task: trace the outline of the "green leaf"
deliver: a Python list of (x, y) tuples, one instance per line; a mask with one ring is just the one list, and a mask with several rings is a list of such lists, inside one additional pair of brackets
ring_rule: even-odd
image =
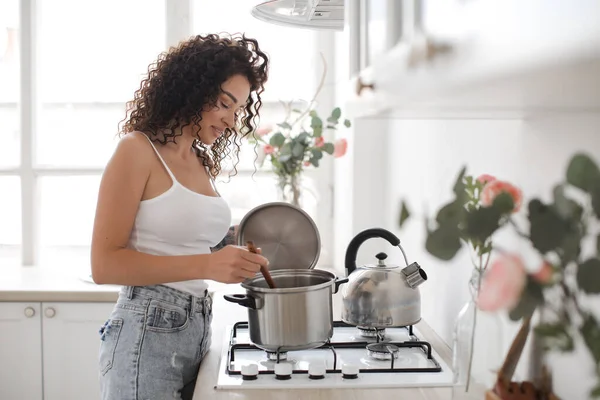
[(309, 160), (309, 161), (313, 166), (318, 167), (319, 165), (319, 159), (315, 158), (316, 157), (311, 157)]
[(500, 227), (500, 218), (502, 215), (495, 207), (491, 206), (492, 207), (482, 207), (467, 214), (466, 219), (465, 234), (470, 238), (483, 243)]
[(530, 238), (534, 247), (544, 254), (559, 247), (565, 238), (567, 231), (567, 226), (554, 209), (545, 205), (537, 199), (533, 199), (529, 204)]
[(580, 289), (584, 292), (592, 294), (596, 294), (600, 293), (600, 258), (591, 258), (580, 264), (577, 273), (577, 282)]
[(345, 118), (344, 125), (344, 126), (348, 128), (351, 127), (351, 123), (350, 120), (346, 119)]
[(596, 364), (600, 364), (600, 326), (598, 322), (594, 316), (590, 314), (585, 317), (583, 324), (580, 329), (580, 332), (584, 340), (584, 341), (596, 363)]
[(313, 115), (311, 119), (311, 127), (313, 130), (317, 128), (321, 128), (322, 130), (323, 124), (323, 123), (321, 119), (316, 115)]
[(436, 222), (441, 225), (448, 224), (458, 226), (459, 222), (463, 220), (464, 214), (464, 209), (460, 203), (456, 201), (447, 204), (440, 209), (437, 214), (436, 218)]
[(333, 143), (325, 143), (321, 148), (323, 151), (331, 155), (332, 155), (334, 151), (334, 147)]
[(316, 137), (321, 137), (322, 135), (322, 130), (323, 132), (322, 125), (321, 127), (317, 127), (313, 128), (313, 136)]
[(297, 137), (296, 140), (301, 143), (307, 145), (310, 137), (310, 135), (309, 133), (304, 131), (305, 132), (301, 132)]
[(305, 147), (304, 145), (298, 142), (295, 142), (292, 148), (292, 154), (294, 158), (302, 159), (304, 155)]
[(309, 116), (314, 117), (318, 117), (318, 112), (317, 114), (316, 110), (312, 110), (309, 112)]
[(555, 323), (544, 323), (540, 324), (534, 328), (534, 332), (542, 339), (545, 350), (557, 349), (564, 352), (569, 352), (574, 350), (574, 341), (569, 333), (565, 324), (559, 322)]
[(576, 202), (566, 197), (565, 190), (565, 185), (559, 184), (553, 189), (554, 207), (560, 216), (565, 219), (575, 218), (579, 220), (583, 212), (583, 208)]
[(593, 181), (593, 182), (590, 189), (592, 208), (598, 219), (600, 219), (600, 176)]
[(332, 125), (327, 125), (327, 129), (331, 129), (335, 130), (337, 129), (336, 126)]
[(573, 156), (568, 166), (566, 175), (568, 183), (587, 192), (591, 190), (594, 181), (600, 177), (600, 171), (594, 161), (587, 155), (582, 153), (579, 153)]
[(317, 159), (315, 160), (320, 160), (323, 156), (322, 151), (316, 148), (312, 148), (314, 149), (311, 149), (312, 158)]
[(279, 123), (276, 125), (282, 128), (282, 129), (286, 129), (290, 130), (292, 128), (290, 124), (286, 122), (282, 122), (284, 123)]
[(502, 192), (494, 198), (493, 204), (492, 206), (498, 213), (503, 214), (507, 214), (511, 212), (514, 208), (514, 201), (511, 195), (505, 192)]
[(544, 301), (542, 285), (535, 281), (532, 277), (528, 276), (527, 281), (518, 303), (509, 313), (509, 318), (514, 321), (517, 321), (525, 317), (531, 316), (537, 307), (544, 303)]
[(341, 109), (338, 107), (337, 107), (333, 109), (330, 118), (333, 120), (338, 121), (341, 115)]
[(294, 109), (293, 107), (292, 112), (299, 113), (301, 114), (303, 111), (299, 109), (295, 108)]
[(401, 203), (401, 208), (399, 220), (399, 228), (402, 228), (403, 224), (407, 221), (410, 216), (410, 212), (407, 206), (405, 201), (403, 200)]
[(278, 161), (281, 163), (286, 163), (290, 160), (292, 156), (291, 153), (289, 154), (282, 154), (278, 157)]
[(594, 387), (590, 393), (591, 398), (600, 398), (600, 384), (598, 384), (595, 388)]
[(464, 195), (465, 189), (464, 177), (466, 172), (466, 168), (467, 167), (463, 166), (457, 178), (453, 187), (453, 190), (457, 197)]
[(269, 144), (275, 147), (281, 147), (285, 142), (285, 136), (280, 132), (276, 132), (271, 138)]
[(457, 254), (461, 247), (459, 228), (448, 225), (444, 225), (429, 233), (428, 234), (425, 245), (427, 251), (432, 255), (442, 260), (447, 261), (452, 259)]

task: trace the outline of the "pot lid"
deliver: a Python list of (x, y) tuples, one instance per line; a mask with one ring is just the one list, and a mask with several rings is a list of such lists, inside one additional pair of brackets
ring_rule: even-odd
[(269, 260), (269, 270), (292, 269), (314, 269), (319, 257), (321, 248), (320, 236), (316, 225), (312, 219), (305, 211), (291, 204), (282, 202), (273, 202), (264, 204), (253, 209), (244, 217), (240, 223), (238, 230), (237, 242), (239, 246), (245, 246), (247, 241), (251, 241), (262, 250), (262, 255)]

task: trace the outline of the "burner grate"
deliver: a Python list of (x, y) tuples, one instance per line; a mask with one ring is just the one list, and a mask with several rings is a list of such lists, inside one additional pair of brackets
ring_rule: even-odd
[[(433, 365), (430, 367), (408, 368), (394, 368), (395, 357), (391, 357), (389, 368), (376, 368), (360, 369), (359, 373), (411, 373), (428, 372), (430, 373), (441, 372), (441, 367), (438, 361), (432, 356), (432, 348), (429, 342), (419, 340), (413, 333), (412, 326), (406, 327), (409, 331), (411, 340), (403, 342), (386, 342), (386, 344), (400, 348), (420, 348)], [(265, 351), (251, 344), (233, 344), (235, 338), (237, 337), (238, 329), (248, 329), (248, 322), (237, 322), (232, 329), (228, 355), (228, 361), (226, 364), (226, 373), (230, 375), (241, 375), (241, 370), (232, 369), (232, 366), (235, 360), (235, 354), (236, 350), (250, 350)], [(374, 343), (363, 341), (359, 342), (329, 342), (312, 350), (330, 350), (333, 358), (333, 369), (327, 369), (326, 372), (331, 373), (341, 374), (342, 370), (338, 366), (338, 356), (335, 349), (365, 349)], [(354, 327), (339, 321), (334, 321), (334, 327)], [(275, 370), (259, 370), (259, 375), (273, 375)], [(292, 374), (308, 374), (308, 370), (300, 369), (294, 369)], [(283, 353), (276, 352), (276, 363), (284, 361), (279, 355)]]

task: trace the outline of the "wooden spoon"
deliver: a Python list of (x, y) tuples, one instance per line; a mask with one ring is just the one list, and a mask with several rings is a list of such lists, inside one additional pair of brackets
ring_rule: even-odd
[[(260, 271), (271, 289), (277, 288), (276, 287), (274, 282), (267, 267), (261, 265)], [(258, 253), (253, 241), (247, 241), (247, 247), (250, 252), (253, 253), (257, 254)]]

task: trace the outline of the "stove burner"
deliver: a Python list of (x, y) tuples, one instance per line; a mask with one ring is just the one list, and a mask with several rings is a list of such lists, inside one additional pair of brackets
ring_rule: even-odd
[(378, 328), (362, 327), (358, 327), (360, 333), (362, 337), (371, 338), (377, 338), (381, 340), (383, 340), (385, 336), (385, 328)]
[(381, 343), (374, 343), (367, 345), (368, 354), (371, 358), (379, 360), (391, 360), (392, 358), (397, 359), (399, 354), (399, 347), (393, 344), (380, 342)]
[(287, 360), (287, 352), (278, 352), (280, 353), (274, 352), (268, 352), (267, 350), (267, 357), (269, 361), (275, 361), (277, 362)]

